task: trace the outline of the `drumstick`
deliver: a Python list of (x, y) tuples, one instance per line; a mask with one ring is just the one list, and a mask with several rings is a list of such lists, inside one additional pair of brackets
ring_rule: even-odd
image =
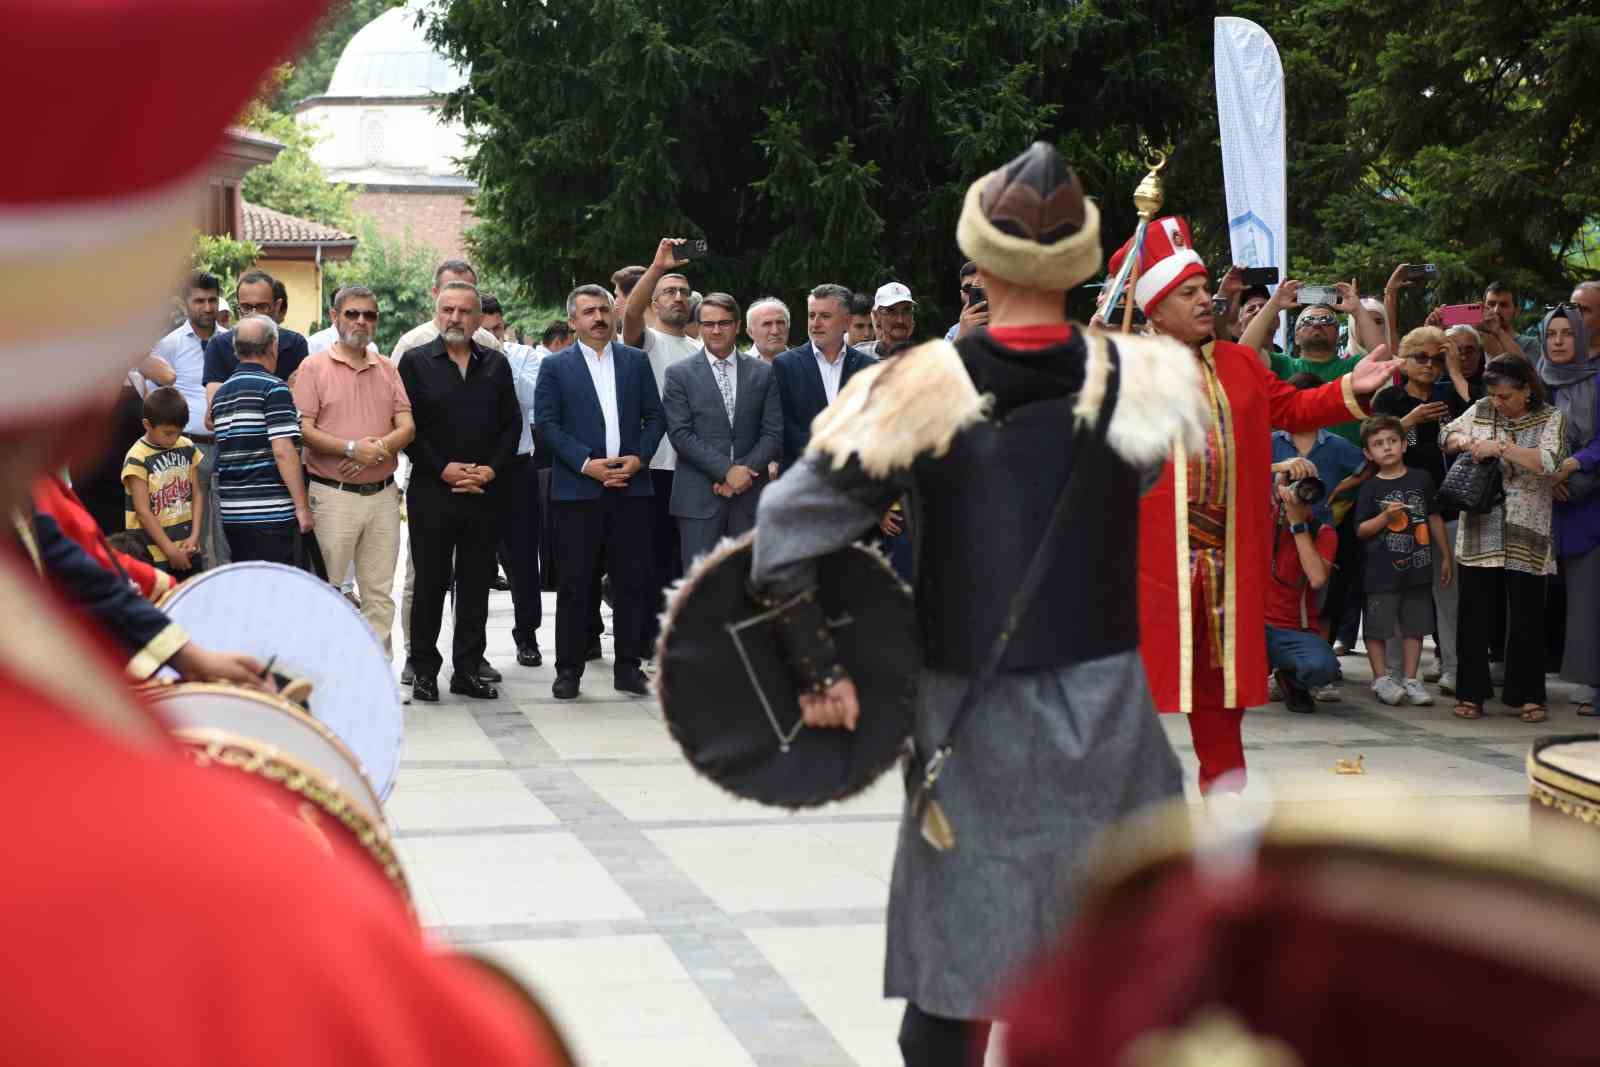
[(272, 668), (278, 658), (275, 653), (269, 659), (258, 675), (260, 678), (265, 679), (269, 677)]

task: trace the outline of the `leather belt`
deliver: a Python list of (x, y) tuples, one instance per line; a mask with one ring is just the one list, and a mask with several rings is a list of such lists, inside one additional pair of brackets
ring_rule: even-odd
[(389, 476), (377, 483), (355, 483), (343, 482), (308, 473), (309, 479), (313, 482), (335, 488), (342, 491), (363, 495), (373, 495), (382, 491), (395, 481), (394, 475)]

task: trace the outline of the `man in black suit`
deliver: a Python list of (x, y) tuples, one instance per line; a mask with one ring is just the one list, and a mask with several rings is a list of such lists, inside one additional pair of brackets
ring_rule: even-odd
[(446, 596), (454, 576), (455, 614), (450, 692), (485, 699), (497, 698), (497, 689), (479, 677), (485, 646), (489, 586), (496, 569), (496, 548), (503, 475), (509, 475), (521, 435), (521, 418), (510, 367), (503, 354), (473, 339), (482, 319), (481, 299), (474, 284), (457, 281), (442, 285), (436, 298), (436, 338), (401, 354), (398, 371), (412, 405), (416, 434), (406, 451), (414, 465), (407, 489), (407, 514), (415, 580), (411, 627), (414, 700), (438, 701), (437, 674), (442, 662), (437, 646)]
[(783, 418), (782, 466), (785, 470), (799, 459), (809, 442), (812, 420), (837, 397), (839, 391), (855, 373), (877, 361), (872, 357), (845, 345), (852, 291), (843, 286), (823, 283), (810, 292), (807, 303), (809, 343), (780, 354), (773, 364), (780, 395)]
[(771, 366), (759, 358), (737, 352), (740, 309), (734, 297), (716, 291), (704, 297), (697, 312), (704, 350), (666, 368), (663, 400), (668, 436), (679, 457), (669, 509), (679, 527), (683, 570), (725, 536), (737, 536), (753, 527), (760, 490), (767, 480), (768, 464), (780, 456), (782, 437), (782, 410)]
[(544, 359), (535, 391), (534, 430), (548, 445), (553, 457), (551, 488), (558, 576), (555, 698), (576, 698), (589, 644), (589, 619), (596, 609), (592, 579), (602, 557), (612, 585), (615, 642), (614, 685), (620, 691), (646, 696), (649, 687), (641, 669), (654, 594), (649, 540), (652, 482), (643, 462), (654, 455), (666, 429), (655, 378), (646, 353), (615, 341), (615, 307), (612, 295), (599, 285), (583, 285), (569, 294), (566, 309), (578, 342)]

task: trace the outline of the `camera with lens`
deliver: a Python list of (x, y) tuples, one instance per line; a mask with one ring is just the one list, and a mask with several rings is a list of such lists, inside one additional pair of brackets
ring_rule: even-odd
[(1324, 496), (1326, 491), (1325, 483), (1319, 478), (1313, 475), (1300, 478), (1288, 483), (1288, 488), (1297, 500), (1306, 506), (1310, 507), (1320, 503)]

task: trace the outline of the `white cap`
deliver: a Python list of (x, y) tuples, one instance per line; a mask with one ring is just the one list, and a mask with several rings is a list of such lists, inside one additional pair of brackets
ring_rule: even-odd
[(217, 312), (220, 314), (225, 312), (231, 315), (231, 310), (226, 300), (219, 298)]
[(884, 308), (907, 302), (915, 304), (911, 292), (907, 286), (898, 282), (891, 282), (883, 285), (876, 292), (874, 303), (874, 308)]

